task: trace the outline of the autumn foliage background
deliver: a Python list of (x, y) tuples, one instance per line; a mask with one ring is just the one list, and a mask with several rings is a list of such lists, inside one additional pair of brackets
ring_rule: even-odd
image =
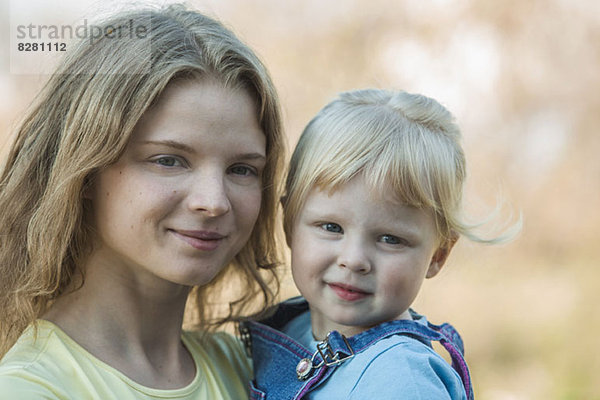
[[(511, 209), (523, 212), (524, 227), (518, 239), (507, 245), (488, 247), (460, 240), (443, 272), (425, 284), (414, 307), (435, 322), (450, 321), (462, 332), (478, 398), (485, 400), (557, 399), (600, 399), (600, 356), (597, 333), (600, 329), (600, 250), (600, 133), (600, 2), (593, 0), (319, 0), (196, 0), (187, 4), (222, 20), (257, 51), (269, 67), (281, 97), (289, 142), (292, 147), (306, 122), (339, 91), (369, 87), (402, 89), (435, 97), (454, 113), (463, 131), (468, 166), (467, 208), (475, 218), (486, 215), (501, 197)], [(21, 74), (10, 72), (10, 7), (21, 2), (2, 0), (0, 7), (1, 40), (0, 55), (0, 149), (4, 155), (10, 132), (47, 76)], [(31, 22), (69, 24), (100, 11), (119, 9), (144, 3), (93, 1), (28, 1), (18, 7), (31, 6)], [(296, 294), (288, 275), (283, 286), (283, 297)]]

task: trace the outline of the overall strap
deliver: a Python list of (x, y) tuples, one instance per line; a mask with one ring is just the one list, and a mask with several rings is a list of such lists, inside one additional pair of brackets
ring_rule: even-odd
[(449, 324), (445, 323), (439, 326), (431, 324), (426, 325), (408, 320), (398, 320), (384, 323), (378, 326), (377, 334), (364, 335), (360, 334), (347, 338), (335, 330), (330, 332), (326, 341), (328, 349), (327, 353), (337, 360), (343, 361), (350, 358), (355, 354), (363, 351), (378, 341), (393, 335), (408, 335), (427, 344), (432, 341), (438, 341), (450, 354), (452, 361), (452, 366), (458, 373), (463, 383), (468, 400), (473, 400), (474, 396), (470, 376), (467, 365), (464, 359), (464, 344), (458, 332)]
[(464, 359), (464, 344), (459, 334), (455, 328), (447, 322), (439, 326), (429, 323), (428, 322), (429, 327), (437, 331), (445, 337), (440, 340), (441, 345), (448, 351), (451, 356), (452, 362), (452, 367), (457, 371), (463, 382), (469, 400), (474, 400), (474, 393), (472, 388), (472, 384), (467, 364)]

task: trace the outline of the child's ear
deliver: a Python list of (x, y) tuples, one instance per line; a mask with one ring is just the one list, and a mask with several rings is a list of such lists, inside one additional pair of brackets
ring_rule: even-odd
[[(289, 248), (291, 244), (291, 238), (289, 233), (284, 224), (284, 231), (286, 243)], [(286, 195), (282, 195), (279, 200), (280, 202), (281, 207), (282, 205), (283, 210), (285, 210), (286, 203), (287, 201), (287, 197)]]
[(450, 239), (441, 244), (436, 251), (433, 256), (430, 263), (426, 276), (426, 278), (431, 278), (437, 275), (442, 268), (446, 261), (453, 247), (459, 238), (457, 234)]

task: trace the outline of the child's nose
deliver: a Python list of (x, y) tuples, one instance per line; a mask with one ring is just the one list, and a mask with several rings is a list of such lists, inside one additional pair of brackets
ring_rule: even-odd
[(338, 258), (338, 265), (343, 268), (347, 268), (357, 273), (366, 274), (370, 272), (372, 268), (366, 249), (361, 245), (353, 243), (349, 240), (343, 247)]

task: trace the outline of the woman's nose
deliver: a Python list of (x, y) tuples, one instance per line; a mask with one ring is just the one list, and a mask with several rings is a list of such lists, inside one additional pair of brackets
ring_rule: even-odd
[(211, 217), (225, 214), (230, 211), (231, 205), (227, 191), (225, 176), (219, 173), (210, 173), (208, 174), (203, 174), (196, 179), (191, 183), (192, 187), (188, 188), (189, 191), (188, 200), (187, 199), (189, 209), (193, 211), (199, 211)]

